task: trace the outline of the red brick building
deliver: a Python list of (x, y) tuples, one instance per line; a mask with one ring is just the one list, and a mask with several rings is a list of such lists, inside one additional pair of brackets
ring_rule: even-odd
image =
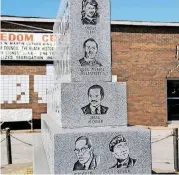
[[(166, 126), (170, 122), (177, 122), (179, 118), (179, 50), (177, 46), (179, 45), (179, 23), (166, 23), (144, 22), (120, 21), (111, 21), (112, 41), (112, 67), (113, 75), (118, 75), (118, 82), (127, 82), (128, 121), (130, 125)], [(53, 63), (52, 61), (16, 61), (9, 60), (1, 62), (1, 74), (6, 76), (9, 75), (25, 75), (29, 76), (29, 99), (28, 103), (18, 103), (18, 98), (22, 98), (20, 96), (16, 96), (16, 100), (11, 103), (1, 100), (1, 109), (32, 109), (32, 113), (34, 128), (39, 127), (39, 121), (41, 113), (46, 113), (46, 104), (39, 95), (35, 85), (35, 79), (40, 78), (44, 80), (43, 76), (47, 76), (48, 71), (47, 67), (51, 67)], [(48, 33), (52, 32), (54, 19), (33, 18), (3, 16), (2, 21), (1, 32), (17, 32), (40, 33)]]
[[(179, 120), (179, 60), (177, 56), (177, 45), (179, 45), (179, 23), (170, 23), (128, 22), (112, 21), (112, 48), (113, 74), (118, 74), (118, 81), (127, 81), (128, 103), (128, 114), (129, 124), (163, 126), (169, 122)], [(170, 95), (175, 88), (176, 90), (175, 94)], [(167, 85), (168, 87), (168, 94), (167, 91)]]

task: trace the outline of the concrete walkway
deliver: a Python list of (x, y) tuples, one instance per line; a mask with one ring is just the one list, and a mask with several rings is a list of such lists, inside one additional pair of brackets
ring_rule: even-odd
[[(166, 138), (167, 136), (171, 135), (172, 134), (172, 129), (168, 129), (166, 130), (152, 130), (152, 150), (152, 167), (154, 171), (159, 172), (174, 172), (174, 162), (173, 145), (173, 137), (171, 136), (170, 137)], [(163, 138), (165, 138), (167, 139), (162, 140), (160, 142), (159, 140)]]
[[(25, 163), (32, 162), (33, 158), (33, 146), (31, 146), (27, 144), (21, 142), (15, 139), (16, 138), (21, 140), (32, 145), (33, 145), (33, 136), (36, 134), (31, 133), (17, 134), (13, 134), (12, 132), (12, 136), (16, 137), (15, 138), (11, 137), (12, 151), (12, 162), (13, 164), (20, 163)], [(6, 144), (6, 140), (0, 144), (1, 148), (1, 165), (6, 165), (7, 163), (7, 155)], [(5, 134), (2, 134), (1, 136), (1, 140), (3, 140), (5, 138)]]

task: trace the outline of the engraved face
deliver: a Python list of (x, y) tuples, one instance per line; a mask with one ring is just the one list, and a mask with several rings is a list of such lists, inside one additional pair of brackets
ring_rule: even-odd
[(85, 12), (87, 17), (92, 18), (93, 18), (94, 14), (95, 16), (96, 11), (96, 7), (95, 6), (88, 3), (85, 8)]
[(90, 159), (92, 155), (92, 148), (89, 148), (87, 144), (86, 145), (86, 140), (79, 140), (76, 142), (75, 151), (75, 152), (79, 161), (81, 164), (85, 164)]
[(92, 106), (97, 107), (101, 104), (102, 96), (101, 98), (100, 89), (98, 88), (94, 89), (90, 89), (89, 94), (89, 101)]
[(121, 142), (117, 144), (114, 146), (113, 152), (113, 156), (114, 155), (116, 159), (124, 160), (128, 158), (129, 154), (129, 150), (128, 146), (126, 142)]
[(92, 41), (88, 41), (86, 44), (84, 50), (85, 48), (85, 57), (89, 59), (95, 59), (95, 57), (97, 53), (98, 49), (96, 43)]

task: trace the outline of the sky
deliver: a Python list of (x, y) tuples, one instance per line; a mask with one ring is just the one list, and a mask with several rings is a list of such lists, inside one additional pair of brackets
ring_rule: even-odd
[[(111, 19), (114, 20), (120, 20), (141, 21), (146, 21), (169, 22), (179, 22), (179, 0), (111, 0)], [(1, 14), (3, 15), (22, 16), (39, 17), (52, 18), (56, 18), (58, 10), (60, 4), (60, 0), (1, 0)]]

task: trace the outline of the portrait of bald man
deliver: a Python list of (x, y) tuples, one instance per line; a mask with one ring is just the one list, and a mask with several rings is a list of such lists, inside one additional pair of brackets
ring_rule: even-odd
[(96, 56), (98, 52), (98, 45), (96, 41), (92, 38), (90, 38), (86, 40), (83, 45), (84, 55), (84, 57), (83, 58), (79, 60), (81, 66), (93, 66), (97, 67), (95, 66), (101, 67), (102, 65), (96, 58)]

